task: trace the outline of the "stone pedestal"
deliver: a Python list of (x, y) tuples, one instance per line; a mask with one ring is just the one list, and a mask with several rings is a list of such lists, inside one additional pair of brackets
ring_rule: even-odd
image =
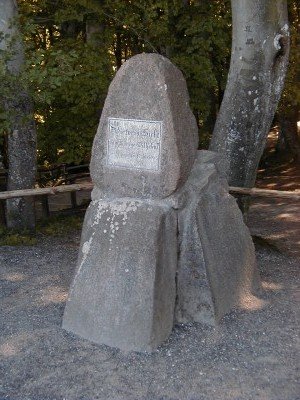
[(168, 201), (150, 201), (126, 198), (126, 199), (92, 201), (87, 211), (84, 223), (77, 270), (64, 314), (63, 328), (97, 343), (118, 347), (126, 351), (133, 350), (151, 351), (156, 348), (170, 335), (174, 321), (174, 312), (176, 292), (175, 281), (177, 266), (177, 214)]
[(259, 278), (256, 268), (255, 253), (250, 234), (234, 198), (228, 194), (228, 185), (217, 170), (222, 170), (222, 165), (217, 155), (211, 152), (199, 152), (187, 183), (178, 191), (164, 200), (149, 200), (128, 198), (93, 200), (88, 208), (84, 223), (77, 269), (64, 314), (63, 328), (99, 344), (105, 344), (125, 350), (153, 351), (170, 335), (174, 323), (197, 322), (214, 325), (227, 313), (238, 307), (259, 288)]

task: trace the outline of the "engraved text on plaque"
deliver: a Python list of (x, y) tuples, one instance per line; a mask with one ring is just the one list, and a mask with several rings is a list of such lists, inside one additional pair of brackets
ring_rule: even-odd
[(110, 166), (131, 169), (154, 171), (160, 171), (161, 142), (162, 138), (162, 121), (156, 121), (129, 119), (108, 118), (107, 160), (107, 165)]

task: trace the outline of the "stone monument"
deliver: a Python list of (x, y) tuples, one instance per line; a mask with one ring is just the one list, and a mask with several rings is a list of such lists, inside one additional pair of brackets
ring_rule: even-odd
[(188, 322), (195, 321), (215, 324), (223, 315), (239, 305), (243, 297), (251, 296), (253, 289), (259, 285), (252, 241), (235, 201), (228, 193), (227, 183), (222, 176), (222, 160), (213, 152), (197, 152), (197, 124), (190, 109), (187, 88), (182, 74), (167, 58), (154, 54), (142, 54), (131, 58), (120, 69), (110, 86), (93, 146), (91, 165), (91, 174), (94, 184), (91, 203), (87, 211), (83, 227), (78, 263), (63, 318), (63, 328), (89, 340), (130, 351), (153, 351), (170, 335), (175, 322)]

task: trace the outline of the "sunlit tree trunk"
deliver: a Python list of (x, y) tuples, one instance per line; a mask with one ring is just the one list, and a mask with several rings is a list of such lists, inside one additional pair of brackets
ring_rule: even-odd
[(268, 132), (274, 116), (283, 86), (288, 61), (289, 45), (289, 32), (287, 8), (286, 0), (232, 0), (232, 29), (233, 33), (232, 44), (231, 64), (225, 93), (215, 126), (211, 142), (210, 149), (224, 154), (228, 165), (227, 173), (230, 184), (234, 186), (251, 187), (255, 182), (257, 167), (264, 148)]
[[(32, 104), (28, 95), (21, 82), (16, 79), (14, 84), (11, 85), (11, 92), (4, 101), (4, 105), (10, 116), (10, 120), (11, 130), (8, 134), (7, 140), (8, 152), (8, 178), (7, 189), (11, 190), (31, 188), (34, 186), (36, 175), (36, 134), (35, 125), (32, 116)], [(0, 49), (5, 50), (10, 47), (12, 51), (13, 55), (7, 65), (7, 73), (14, 77), (18, 77), (24, 61), (24, 54), (21, 40), (18, 36), (18, 31), (16, 27), (16, 21), (18, 9), (16, 1), (10, 0), (0, 0), (0, 30), (5, 35), (0, 44)], [(22, 229), (33, 229), (35, 225), (35, 219), (33, 198), (14, 198), (6, 201), (6, 223), (9, 228)], [(12, 36), (14, 39), (12, 47), (10, 46)]]

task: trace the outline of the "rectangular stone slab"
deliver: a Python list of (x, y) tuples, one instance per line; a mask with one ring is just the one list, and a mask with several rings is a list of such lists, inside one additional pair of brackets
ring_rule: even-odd
[(93, 342), (104, 344), (124, 350), (151, 351), (156, 348), (170, 335), (173, 325), (176, 292), (175, 281), (177, 262), (177, 217), (175, 211), (165, 201), (144, 201), (132, 199), (120, 199), (111, 201), (93, 201), (88, 208), (85, 219), (77, 269), (63, 318), (63, 328)]

